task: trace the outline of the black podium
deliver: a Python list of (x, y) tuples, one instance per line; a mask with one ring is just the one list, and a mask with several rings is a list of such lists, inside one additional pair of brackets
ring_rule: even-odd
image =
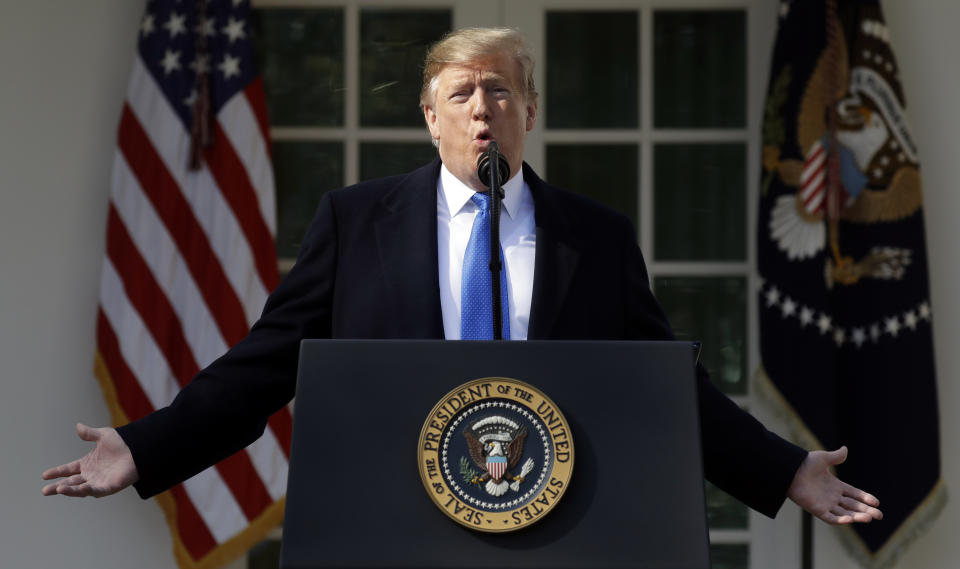
[[(308, 340), (302, 344), (281, 560), (284, 569), (321, 567), (502, 569), (624, 568), (707, 569), (709, 561), (696, 395), (691, 344), (679, 342), (489, 342)], [(458, 385), (483, 377), (507, 377), (529, 383), (548, 395), (567, 418), (576, 450), (572, 478), (564, 496), (546, 517), (532, 525), (510, 533), (482, 533), (457, 525), (433, 504), (421, 481), (417, 462), (418, 436), (433, 406)]]

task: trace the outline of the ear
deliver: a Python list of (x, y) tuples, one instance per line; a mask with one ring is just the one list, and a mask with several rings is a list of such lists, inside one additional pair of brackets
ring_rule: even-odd
[(436, 112), (429, 106), (424, 106), (423, 109), (425, 121), (431, 135), (434, 140), (439, 140), (440, 134)]
[(525, 126), (527, 132), (531, 131), (534, 127), (537, 119), (538, 111), (538, 105), (536, 100), (527, 103), (526, 109), (527, 111)]

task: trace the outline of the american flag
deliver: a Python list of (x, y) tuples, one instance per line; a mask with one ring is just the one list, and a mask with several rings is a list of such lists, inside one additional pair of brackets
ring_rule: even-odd
[[(168, 404), (178, 391), (200, 370), (245, 336), (277, 281), (274, 188), (263, 85), (255, 70), (249, 23), (249, 0), (150, 0), (140, 24), (135, 61), (121, 118), (113, 170), (97, 326), (96, 372), (117, 425), (134, 420)], [(263, 436), (249, 447), (158, 497), (172, 531), (176, 558), (182, 568), (216, 567), (250, 548), (281, 520), (290, 446), (291, 416), (285, 408), (272, 417)], [(199, 152), (192, 162), (191, 149)]]

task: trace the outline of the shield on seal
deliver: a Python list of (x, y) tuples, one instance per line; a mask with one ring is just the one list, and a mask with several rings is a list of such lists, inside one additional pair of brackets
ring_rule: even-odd
[(495, 482), (499, 482), (504, 475), (507, 469), (507, 458), (504, 456), (488, 456), (486, 463), (487, 470)]

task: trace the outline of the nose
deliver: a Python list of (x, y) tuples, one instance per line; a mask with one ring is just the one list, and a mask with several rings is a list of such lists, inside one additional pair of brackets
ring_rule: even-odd
[(473, 119), (481, 121), (486, 121), (490, 116), (490, 106), (487, 100), (487, 92), (481, 88), (477, 88), (474, 93)]

